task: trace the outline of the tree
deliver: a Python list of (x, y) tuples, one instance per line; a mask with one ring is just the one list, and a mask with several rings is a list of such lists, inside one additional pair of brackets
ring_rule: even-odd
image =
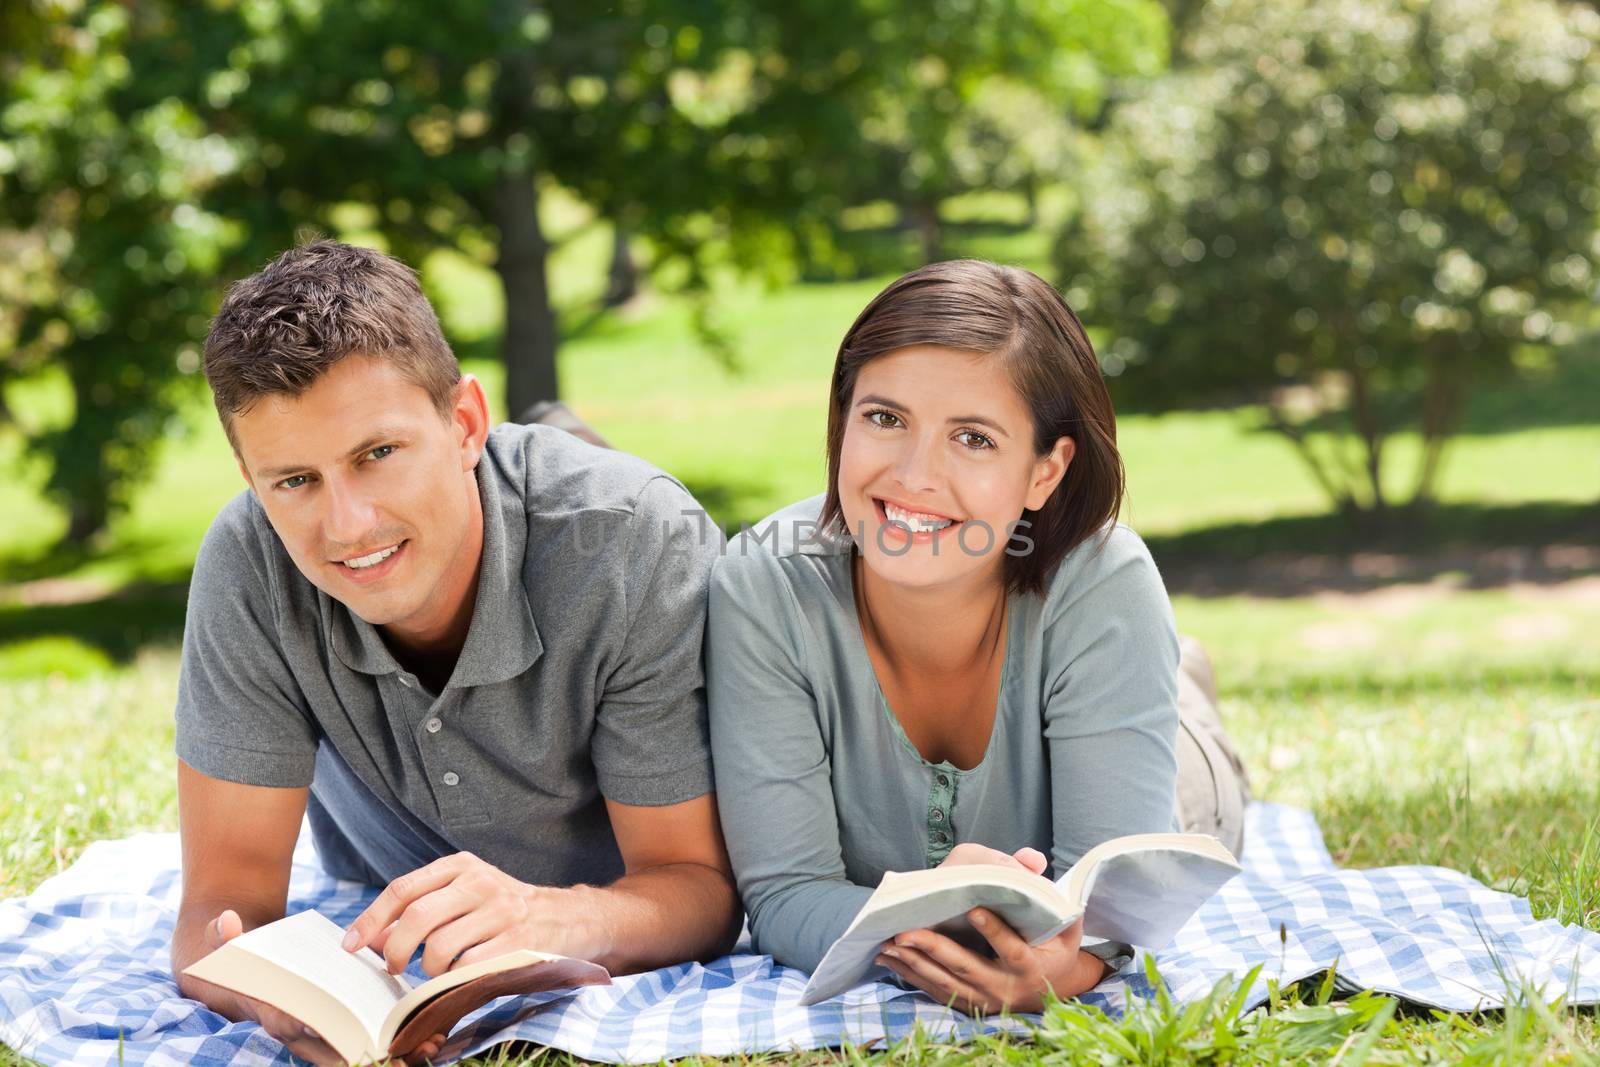
[(1292, 443), (1329, 498), (1345, 510), (1383, 510), (1392, 497), (1382, 478), (1384, 446), (1397, 430), (1414, 426), (1423, 439), (1423, 458), (1405, 500), (1427, 502), (1469, 390), (1508, 372), (1521, 346), (1557, 344), (1573, 336), (1562, 311), (1593, 298), (1599, 252), (1595, 222), (1600, 204), (1600, 17), (1591, 9), (1536, 0), (1214, 0), (1191, 25), (1188, 62), (1114, 113), (1101, 151), (1088, 155), (1079, 180), (1084, 211), (1060, 236), (1056, 258), (1074, 307), (1111, 335), (1101, 359), (1121, 398), (1162, 408), (1224, 399), (1260, 402), (1270, 426)]
[(0, 385), (50, 364), (58, 365), (71, 389), (73, 411), (69, 424), (45, 427), (28, 444), (54, 459), (46, 489), (68, 509), (68, 539), (80, 540), (102, 527), (125, 490), (145, 471), (152, 448), (173, 413), (183, 374), (199, 368), (193, 341), (205, 327), (204, 279), (215, 271), (223, 225), (193, 205), (199, 191), (224, 164), (193, 114), (174, 100), (130, 107), (121, 95), (134, 74), (122, 51), (134, 28), (134, 16), (120, 4), (103, 2), (74, 14), (50, 5), (10, 7), (4, 24), (7, 40), (25, 46), (0, 55), (0, 242), (9, 268), (0, 279)]
[[(942, 256), (940, 204), (954, 195), (977, 189), (1032, 193), (1039, 182), (1059, 180), (1073, 123), (1100, 108), (1109, 83), (1115, 78), (1154, 75), (1166, 62), (1166, 20), (1156, 0), (915, 0), (878, 0), (846, 5), (820, 5), (825, 15), (776, 4), (768, 17), (777, 25), (775, 50), (813, 108), (822, 95), (837, 113), (826, 141), (806, 144), (807, 154), (834, 157), (844, 164), (824, 186), (848, 206), (883, 200), (898, 206), (903, 224), (917, 234), (924, 262)], [(802, 43), (819, 39), (827, 50), (819, 57), (805, 50)], [(763, 108), (765, 122), (789, 113), (784, 107)], [(837, 214), (822, 229), (834, 230)]]
[[(780, 279), (829, 246), (844, 208), (882, 196), (933, 204), (966, 181), (1022, 182), (1039, 169), (1038, 126), (1096, 92), (1101, 69), (1143, 69), (1159, 59), (1161, 16), (1154, 0), (1008, 0), (1004, 3), (803, 0), (772, 6), (740, 0), (468, 0), (426, 7), (397, 0), (272, 0), (61, 5), (36, 2), (5, 14), (44, 43), (8, 54), (0, 77), (19, 101), (2, 112), (3, 241), (27, 241), (47, 252), (28, 276), (39, 288), (38, 316), (0, 326), (21, 338), (2, 359), (14, 373), (52, 361), (68, 369), (79, 411), (71, 428), (33, 442), (56, 461), (52, 483), (73, 510), (72, 537), (98, 529), (140, 468), (172, 405), (170, 384), (189, 368), (221, 282), (254, 270), (309, 229), (337, 233), (351, 216), (412, 264), (436, 249), (454, 249), (496, 270), (504, 290), (507, 405), (513, 415), (557, 394), (558, 322), (546, 275), (551, 240), (540, 225), (540, 197), (554, 185), (571, 191), (650, 254), (642, 267), (658, 282), (705, 294), (709, 277), (723, 269)], [(618, 256), (611, 299), (629, 290), (627, 255)], [(934, 169), (925, 186), (907, 184), (929, 158)], [(86, 309), (77, 318), (49, 313), (51, 303)]]

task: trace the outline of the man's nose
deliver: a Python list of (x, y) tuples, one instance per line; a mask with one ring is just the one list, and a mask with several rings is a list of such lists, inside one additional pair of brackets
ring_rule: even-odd
[(365, 543), (376, 526), (377, 512), (373, 502), (367, 494), (351, 485), (328, 480), (324, 497), (326, 509), (323, 520), (325, 538), (333, 544), (352, 548), (369, 547)]

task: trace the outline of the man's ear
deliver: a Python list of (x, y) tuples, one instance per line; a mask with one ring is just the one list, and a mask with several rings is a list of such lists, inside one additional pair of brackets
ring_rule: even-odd
[(456, 387), (456, 395), (452, 418), (461, 450), (463, 472), (474, 469), (486, 444), (490, 419), (486, 395), (480, 381), (473, 374), (465, 374)]
[(1075, 442), (1071, 437), (1064, 436), (1059, 438), (1048, 452), (1036, 460), (1025, 503), (1026, 510), (1037, 510), (1043, 507), (1062, 480), (1075, 454)]

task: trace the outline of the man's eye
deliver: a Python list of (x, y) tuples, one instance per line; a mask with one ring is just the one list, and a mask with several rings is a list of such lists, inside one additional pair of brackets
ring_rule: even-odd
[(961, 431), (958, 435), (958, 439), (964, 446), (974, 450), (980, 450), (994, 447), (992, 441), (984, 435), (975, 431)]
[(301, 487), (307, 480), (307, 476), (301, 475), (296, 475), (282, 480), (278, 484), (279, 488), (292, 490)]
[(880, 410), (873, 410), (866, 414), (867, 420), (874, 425), (883, 428), (894, 428), (900, 424), (899, 417), (891, 412)]
[(395, 446), (389, 445), (383, 445), (373, 449), (367, 454), (369, 459), (380, 460), (385, 458), (395, 450)]

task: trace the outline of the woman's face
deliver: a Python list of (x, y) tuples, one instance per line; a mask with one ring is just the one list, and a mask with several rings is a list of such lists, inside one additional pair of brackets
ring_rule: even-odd
[(845, 420), (838, 484), (843, 516), (869, 567), (883, 580), (908, 586), (931, 587), (989, 576), (998, 579), (1011, 526), (1027, 510), (1042, 506), (1063, 477), (1074, 450), (1071, 438), (1061, 437), (1044, 457), (1035, 454), (1033, 421), (1024, 401), (995, 357), (929, 345), (904, 348), (868, 362), (859, 372)]

